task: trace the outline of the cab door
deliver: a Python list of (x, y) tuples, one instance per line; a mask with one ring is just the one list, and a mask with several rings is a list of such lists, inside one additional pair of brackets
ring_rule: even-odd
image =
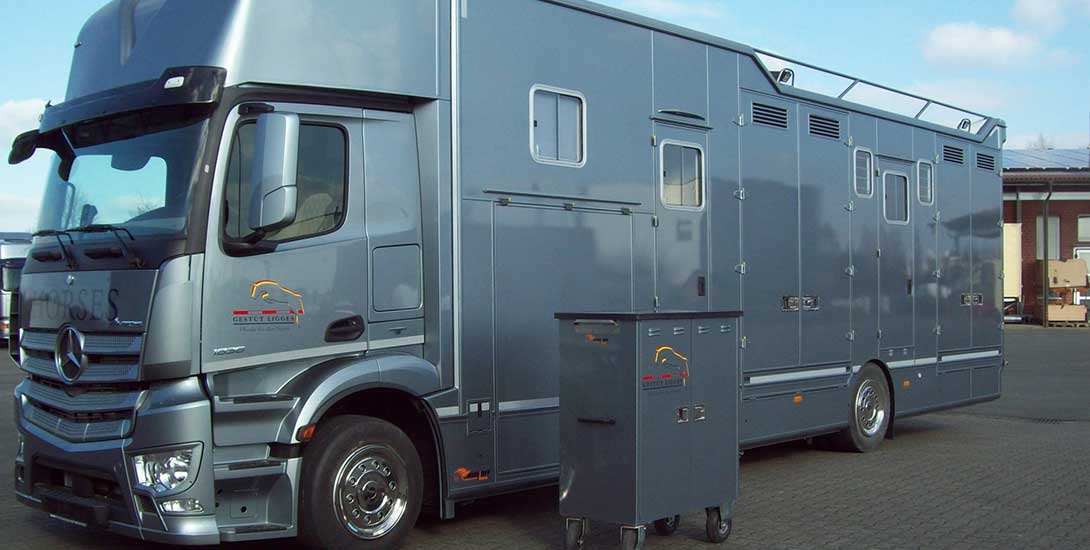
[(655, 156), (657, 199), (655, 205), (655, 267), (656, 307), (663, 309), (692, 310), (706, 310), (708, 305), (707, 289), (708, 261), (707, 230), (706, 147), (707, 139), (705, 131), (658, 123), (655, 128), (656, 146)]
[[(360, 109), (292, 104), (272, 104), (273, 110), (299, 115), (296, 214), (291, 225), (266, 234), (259, 249), (244, 244), (251, 231), (249, 227), (250, 200), (256, 117), (237, 110), (228, 118), (213, 191), (205, 256), (201, 340), (202, 371), (211, 372), (277, 363), (285, 367), (306, 367), (333, 355), (367, 350), (363, 325), (368, 313), (366, 285), (368, 262), (364, 220), (362, 114)], [(215, 427), (216, 444), (238, 444), (246, 442), (247, 434)]]

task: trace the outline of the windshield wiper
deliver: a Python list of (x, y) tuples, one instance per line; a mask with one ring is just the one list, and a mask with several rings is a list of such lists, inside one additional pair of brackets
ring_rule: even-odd
[(71, 269), (77, 269), (78, 267), (75, 257), (65, 246), (61, 237), (68, 237), (70, 244), (74, 245), (74, 241), (68, 231), (49, 229), (37, 231), (31, 235), (34, 237), (55, 237), (60, 247), (67, 266)]
[(109, 224), (89, 224), (67, 230), (72, 232), (95, 233), (102, 233), (109, 232), (113, 234), (120, 244), (122, 255), (129, 259), (130, 264), (134, 267), (142, 267), (144, 263), (141, 257), (140, 257), (128, 247), (121, 235), (122, 232), (126, 234), (131, 242), (137, 240), (126, 227)]

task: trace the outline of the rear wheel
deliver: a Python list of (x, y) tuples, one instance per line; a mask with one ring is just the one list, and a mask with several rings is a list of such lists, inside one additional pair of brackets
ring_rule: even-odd
[(883, 372), (879, 367), (869, 363), (862, 368), (852, 388), (849, 426), (834, 436), (835, 447), (842, 450), (858, 452), (869, 452), (878, 448), (887, 431), (892, 411), (889, 387)]
[(654, 521), (654, 527), (657, 534), (661, 536), (669, 536), (676, 532), (680, 524), (681, 518), (679, 514), (671, 517), (661, 519)]
[(302, 541), (313, 548), (351, 548), (371, 550), (398, 548), (419, 517), (422, 498), (422, 466), (414, 445), (405, 433), (391, 423), (376, 418), (363, 416), (339, 416), (322, 423), (304, 453), (299, 511)]

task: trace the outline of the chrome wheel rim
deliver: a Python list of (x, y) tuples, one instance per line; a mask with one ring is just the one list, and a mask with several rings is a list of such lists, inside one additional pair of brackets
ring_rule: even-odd
[(334, 482), (333, 499), (338, 518), (346, 529), (356, 537), (367, 540), (373, 540), (383, 537), (395, 528), (404, 516), (408, 506), (407, 488), (405, 482), (408, 478), (404, 463), (393, 449), (384, 445), (367, 445), (352, 452), (341, 464)]
[(886, 416), (886, 405), (884, 396), (879, 390), (876, 382), (870, 379), (865, 379), (856, 393), (855, 404), (857, 423), (861, 431), (868, 437), (873, 437), (878, 433), (884, 423)]

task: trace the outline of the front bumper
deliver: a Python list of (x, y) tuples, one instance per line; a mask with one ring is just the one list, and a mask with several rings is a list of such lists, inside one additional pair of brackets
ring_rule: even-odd
[[(33, 382), (25, 379), (15, 390), (15, 416), (22, 442), (21, 451), (16, 459), (14, 480), (16, 495), (20, 501), (66, 521), (105, 529), (143, 540), (191, 545), (216, 544), (221, 541), (215, 514), (215, 494), (212, 458), (211, 405), (196, 376), (184, 379), (154, 384), (141, 397), (131, 434), (126, 438), (102, 441), (76, 442), (62, 438), (27, 420), (23, 414), (23, 397)], [(132, 452), (200, 442), (203, 452), (191, 471), (196, 474), (189, 485), (167, 495), (158, 495), (134, 483), (130, 457)], [(199, 514), (167, 514), (160, 507), (160, 502), (180, 498), (196, 498), (205, 510)]]

